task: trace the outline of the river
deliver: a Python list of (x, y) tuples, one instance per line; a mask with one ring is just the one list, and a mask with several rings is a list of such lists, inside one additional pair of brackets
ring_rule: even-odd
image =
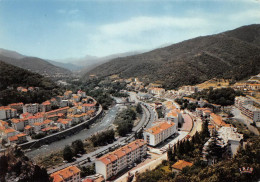
[(110, 108), (103, 119), (97, 123), (94, 123), (89, 129), (85, 129), (76, 134), (66, 138), (52, 143), (48, 145), (44, 145), (37, 149), (26, 152), (26, 155), (30, 158), (35, 158), (39, 156), (42, 156), (50, 154), (50, 153), (58, 151), (63, 149), (65, 145), (69, 145), (74, 141), (78, 139), (84, 140), (92, 135), (97, 132), (103, 130), (107, 128), (113, 123), (116, 116), (116, 115), (122, 106), (117, 104)]

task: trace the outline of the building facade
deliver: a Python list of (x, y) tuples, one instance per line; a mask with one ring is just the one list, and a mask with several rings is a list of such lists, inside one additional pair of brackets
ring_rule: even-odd
[(140, 160), (146, 156), (147, 150), (147, 145), (145, 141), (141, 139), (138, 139), (120, 148), (113, 152), (111, 152), (97, 159), (95, 162), (96, 173), (101, 174), (104, 176), (105, 180), (117, 174), (124, 169), (132, 165), (137, 161)]
[(143, 135), (144, 135), (144, 139), (147, 144), (151, 146), (155, 146), (162, 142), (177, 132), (177, 126), (174, 122), (170, 121), (160, 121), (153, 124), (155, 125), (151, 127), (146, 130), (145, 131)]
[(242, 114), (246, 116), (250, 119), (255, 122), (260, 122), (260, 109), (254, 106), (254, 101), (252, 101), (252, 100), (245, 97), (239, 96), (241, 97), (236, 97), (235, 100), (235, 106), (240, 110)]

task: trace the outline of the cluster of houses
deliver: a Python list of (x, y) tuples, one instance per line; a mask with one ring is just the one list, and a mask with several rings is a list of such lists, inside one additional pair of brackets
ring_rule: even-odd
[(23, 87), (19, 86), (21, 87), (17, 87), (17, 91), (22, 92), (26, 92), (30, 91), (31, 92), (40, 90), (39, 89), (39, 87), (29, 87), (27, 88)]
[(80, 90), (75, 94), (73, 94), (72, 91), (66, 91), (63, 96), (58, 96), (44, 102), (40, 104), (36, 103), (31, 104), (15, 103), (5, 106), (0, 107), (0, 132), (1, 140), (5, 140), (8, 144), (25, 142), (28, 139), (30, 139), (29, 135), (42, 133), (46, 135), (52, 133), (66, 129), (77, 124), (94, 116), (96, 112), (96, 106), (97, 102), (91, 97), (87, 96), (85, 92)]

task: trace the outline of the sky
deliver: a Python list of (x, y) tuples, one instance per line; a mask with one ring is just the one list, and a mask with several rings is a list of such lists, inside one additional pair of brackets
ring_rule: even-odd
[(0, 48), (16, 51), (24, 55), (40, 57), (45, 59), (60, 60), (68, 58), (79, 58), (88, 55), (96, 56), (100, 57), (118, 53), (149, 50), (186, 40), (194, 37), (214, 34), (246, 25), (260, 23), (260, 0), (0, 0)]

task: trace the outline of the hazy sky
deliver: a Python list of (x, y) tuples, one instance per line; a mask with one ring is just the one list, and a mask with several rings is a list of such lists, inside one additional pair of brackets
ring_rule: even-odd
[(146, 50), (158, 47), (167, 44), (174, 43), (198, 36), (213, 34), (245, 25), (260, 23), (260, 0), (234, 0), (230, 1), (226, 0), (41, 0), (0, 0), (0, 47), (5, 49), (14, 50), (26, 55), (35, 56), (50, 59), (62, 59), (70, 57), (82, 57), (86, 55), (103, 56), (111, 54), (139, 50)]

